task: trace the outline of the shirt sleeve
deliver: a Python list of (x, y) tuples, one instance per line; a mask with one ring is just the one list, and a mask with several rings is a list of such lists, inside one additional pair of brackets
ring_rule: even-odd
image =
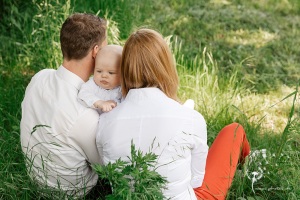
[(206, 160), (208, 152), (207, 137), (207, 132), (206, 123), (203, 117), (201, 115), (201, 118), (199, 118), (194, 122), (195, 126), (195, 131), (196, 135), (194, 135), (194, 147), (192, 151), (192, 158), (191, 169), (192, 173), (191, 186), (194, 188), (200, 187), (202, 184), (204, 178), (205, 172)]
[(92, 108), (96, 108), (93, 105), (96, 101), (101, 100), (95, 93), (95, 90), (96, 92), (98, 86), (95, 83), (92, 77), (91, 79), (84, 84), (82, 86), (78, 94), (78, 99), (83, 102), (86, 106)]
[(97, 128), (96, 135), (96, 145), (98, 152), (100, 156), (100, 164), (102, 164), (103, 166), (104, 162), (103, 157), (104, 157), (103, 150), (102, 140), (101, 139), (103, 127), (104, 127), (103, 124), (105, 124), (105, 119), (104, 121), (105, 115), (100, 115)]
[(88, 161), (93, 164), (100, 163), (100, 157), (97, 150), (96, 145), (96, 133), (98, 122), (99, 115), (98, 114), (95, 110), (91, 109), (87, 109), (87, 110), (77, 121), (73, 128), (73, 132), (69, 133), (73, 135), (71, 136), (81, 148), (84, 152), (87, 157)]

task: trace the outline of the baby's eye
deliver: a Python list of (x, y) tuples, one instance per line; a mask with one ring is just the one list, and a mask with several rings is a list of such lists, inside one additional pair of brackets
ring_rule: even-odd
[(96, 72), (100, 73), (103, 71), (99, 70)]
[(110, 75), (111, 73), (111, 75), (116, 73), (113, 72), (109, 72)]

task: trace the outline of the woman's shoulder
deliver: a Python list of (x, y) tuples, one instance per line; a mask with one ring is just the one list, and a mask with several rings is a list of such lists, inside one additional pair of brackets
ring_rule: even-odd
[(183, 112), (184, 112), (186, 116), (188, 116), (193, 119), (195, 120), (196, 119), (202, 121), (206, 122), (205, 121), (205, 120), (203, 116), (200, 112), (196, 110), (192, 107), (188, 106), (184, 104), (182, 104), (181, 107), (182, 110), (183, 108)]

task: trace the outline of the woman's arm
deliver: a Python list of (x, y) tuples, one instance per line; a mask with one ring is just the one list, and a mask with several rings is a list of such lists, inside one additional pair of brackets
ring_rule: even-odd
[(192, 156), (191, 165), (192, 177), (191, 184), (193, 188), (196, 188), (201, 186), (202, 184), (205, 172), (206, 160), (208, 152), (207, 137), (207, 132), (206, 123), (203, 117), (202, 116), (195, 120), (194, 125), (195, 134), (193, 139), (194, 143), (194, 147), (192, 150)]

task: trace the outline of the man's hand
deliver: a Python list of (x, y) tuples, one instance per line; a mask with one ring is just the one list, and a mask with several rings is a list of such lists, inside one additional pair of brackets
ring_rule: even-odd
[(112, 110), (113, 108), (117, 106), (117, 103), (115, 101), (111, 100), (106, 101), (98, 100), (98, 101), (94, 103), (94, 107), (101, 110), (103, 112), (108, 112)]

